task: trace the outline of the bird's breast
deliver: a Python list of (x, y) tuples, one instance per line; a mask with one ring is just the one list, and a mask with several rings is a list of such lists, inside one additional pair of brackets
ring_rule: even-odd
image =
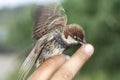
[(64, 44), (60, 44), (62, 43), (58, 41), (55, 39), (50, 40), (52, 41), (47, 42), (42, 50), (40, 55), (38, 59), (40, 61), (46, 60), (47, 59), (55, 55), (62, 54), (62, 53), (65, 49), (66, 48), (62, 45)]

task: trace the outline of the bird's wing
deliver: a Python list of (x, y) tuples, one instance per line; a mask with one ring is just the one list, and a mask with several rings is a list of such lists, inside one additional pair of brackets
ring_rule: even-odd
[[(40, 39), (38, 41), (35, 46), (32, 50), (28, 56), (25, 60), (20, 69), (18, 75), (18, 79), (16, 80), (25, 80), (26, 77), (31, 69), (35, 63), (37, 59), (40, 54), (40, 52), (46, 43), (47, 41), (46, 35), (45, 37), (43, 37)], [(39, 48), (38, 49), (38, 47), (39, 47)]]
[(54, 26), (54, 25), (59, 18), (63, 18), (63, 21), (65, 25), (67, 21), (67, 16), (66, 16), (64, 8), (59, 4), (48, 4), (50, 5), (46, 4), (48, 5), (44, 5), (38, 6), (38, 7), (36, 11), (35, 18), (35, 25), (33, 34), (33, 38), (37, 39), (37, 40), (43, 36), (44, 35), (50, 32), (56, 28), (57, 27), (59, 26)]

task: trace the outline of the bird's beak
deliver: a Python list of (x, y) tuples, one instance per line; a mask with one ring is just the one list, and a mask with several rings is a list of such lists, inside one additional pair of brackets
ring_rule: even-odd
[(84, 39), (78, 43), (81, 45), (86, 44), (86, 40)]

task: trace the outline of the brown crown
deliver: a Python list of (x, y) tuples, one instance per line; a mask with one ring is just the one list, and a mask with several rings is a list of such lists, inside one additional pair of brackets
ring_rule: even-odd
[(84, 29), (83, 31), (82, 27), (79, 27), (81, 26), (74, 24), (70, 24), (72, 25), (68, 25), (64, 31), (65, 38), (67, 39), (69, 35), (70, 36), (73, 38), (77, 37), (78, 38), (82, 39), (83, 41), (84, 35)]

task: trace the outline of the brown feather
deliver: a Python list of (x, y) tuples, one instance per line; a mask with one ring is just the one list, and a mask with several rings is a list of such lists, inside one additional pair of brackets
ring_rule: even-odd
[[(60, 17), (64, 17), (61, 15), (60, 16), (60, 12), (56, 11), (55, 10), (55, 4), (51, 5), (44, 5), (38, 6), (38, 7), (35, 12), (36, 13), (35, 16), (35, 25), (33, 34), (33, 38), (38, 39), (42, 37), (44, 35), (52, 31), (52, 29), (53, 31), (56, 26), (47, 26), (53, 22), (51, 21), (53, 21), (58, 18)], [(65, 22), (65, 19), (64, 20)]]
[(70, 36), (74, 38), (75, 36), (81, 39), (85, 38), (84, 37), (84, 30), (82, 29), (83, 28), (76, 24), (70, 24), (72, 25), (68, 25), (64, 31), (65, 38), (68, 38), (66, 37)]

